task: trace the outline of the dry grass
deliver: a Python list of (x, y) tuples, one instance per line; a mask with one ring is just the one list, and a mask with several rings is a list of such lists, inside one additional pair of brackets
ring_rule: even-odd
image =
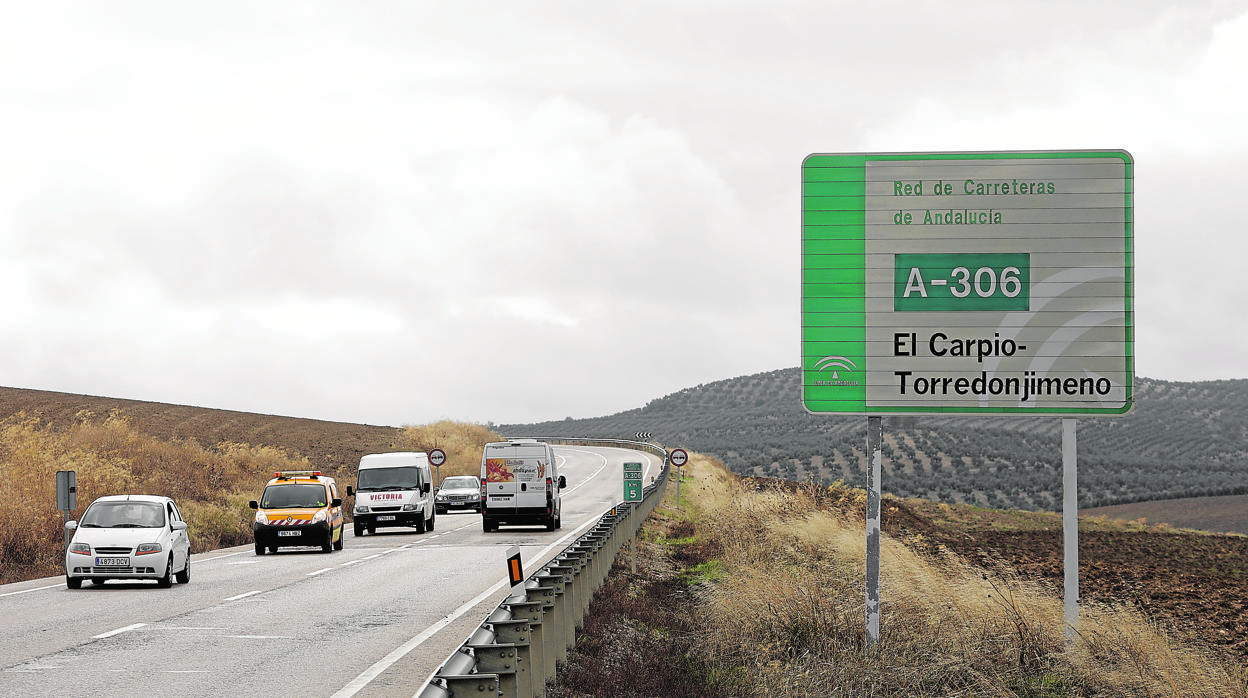
[(861, 519), (863, 492), (836, 487), (783, 491), (728, 481), (716, 474), (689, 487), (699, 535), (720, 552), (718, 580), (699, 584), (696, 594), (702, 629), (697, 644), (716, 678), (729, 692), (763, 696), (1157, 696), (1226, 698), (1248, 696), (1243, 668), (1196, 647), (1182, 645), (1127, 607), (1084, 609), (1076, 642), (1067, 650), (1060, 594), (1003, 566), (990, 570), (972, 567), (949, 553), (922, 554), (885, 535), (881, 547), (881, 638), (875, 646), (866, 646), (864, 626), (865, 538)]
[(247, 505), (275, 470), (307, 469), (307, 460), (273, 447), (226, 443), (211, 451), (191, 441), (168, 442), (137, 432), (122, 413), (114, 412), (104, 417), (82, 412), (74, 426), (58, 432), (20, 413), (0, 426), (0, 583), (58, 574), (62, 571), (63, 514), (56, 509), (55, 472), (62, 470), (76, 471), (78, 509), (68, 516), (75, 518), (97, 497), (110, 494), (139, 493), (170, 496), (178, 502), (188, 522), (193, 552), (250, 542), (253, 515)]
[(403, 427), (398, 440), (404, 449), (427, 451), (433, 448), (441, 448), (447, 455), (446, 463), (439, 469), (442, 478), (460, 475), (480, 475), (482, 447), (487, 443), (506, 440), (483, 425), (459, 423), (445, 420), (429, 425)]

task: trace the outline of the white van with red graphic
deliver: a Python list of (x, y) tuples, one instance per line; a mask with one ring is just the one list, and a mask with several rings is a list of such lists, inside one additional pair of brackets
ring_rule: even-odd
[(543, 524), (550, 532), (561, 527), (561, 490), (566, 487), (566, 479), (558, 473), (557, 461), (552, 448), (548, 443), (530, 439), (514, 439), (506, 442), (489, 443), (484, 446), (481, 466), (483, 531), (488, 532), (496, 530), (500, 524)]
[(371, 535), (380, 527), (414, 526), (417, 533), (434, 530), (436, 515), (429, 459), (425, 452), (395, 452), (365, 455), (360, 461), (354, 490), (348, 485), (347, 494), (356, 496), (353, 511), (355, 536), (360, 537), (367, 531)]

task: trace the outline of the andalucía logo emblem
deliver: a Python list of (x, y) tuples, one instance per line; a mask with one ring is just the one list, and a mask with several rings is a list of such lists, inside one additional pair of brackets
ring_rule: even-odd
[(859, 369), (852, 360), (843, 356), (825, 356), (814, 364), (814, 371), (821, 372), (832, 369), (832, 375), (830, 380), (818, 380), (814, 382), (815, 385), (834, 386), (838, 385), (851, 386), (859, 385), (859, 381), (840, 378), (840, 372), (853, 373)]

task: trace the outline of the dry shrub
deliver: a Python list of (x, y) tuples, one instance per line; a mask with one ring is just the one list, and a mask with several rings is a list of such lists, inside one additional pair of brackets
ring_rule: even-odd
[(851, 521), (826, 506), (857, 500), (856, 493), (768, 489), (748, 481), (698, 521), (698, 532), (717, 543), (724, 577), (701, 585), (697, 595), (704, 629), (697, 643), (709, 665), (721, 667), (716, 676), (732, 676), (731, 667), (745, 672), (730, 688), (759, 696), (853, 695), (862, 696), (1246, 696), (1243, 669), (1225, 664), (1204, 651), (1179, 645), (1127, 609), (1084, 610), (1076, 645), (1066, 651), (1062, 600), (1055, 591), (1004, 566), (989, 570), (973, 567), (948, 553), (920, 554), (886, 535), (881, 538), (881, 638), (872, 648), (865, 643), (865, 535), (860, 521)]
[(447, 455), (446, 463), (439, 469), (441, 478), (459, 475), (480, 475), (482, 447), (487, 443), (506, 440), (486, 427), (481, 425), (458, 423), (444, 420), (433, 424), (417, 426), (405, 426), (400, 433), (398, 441), (403, 448), (418, 451), (426, 451), (440, 447)]
[(55, 472), (62, 470), (76, 471), (78, 509), (69, 515), (75, 519), (96, 497), (137, 492), (173, 497), (186, 516), (194, 553), (222, 545), (235, 545), (251, 541), (250, 525), (253, 515), (246, 506), (247, 499), (255, 497), (274, 470), (307, 470), (308, 460), (272, 447), (255, 447), (244, 444), (223, 444), (216, 450), (207, 450), (191, 440), (168, 442), (136, 431), (123, 413), (116, 411), (101, 419), (89, 413), (80, 413), (78, 422), (62, 432), (41, 425), (38, 420), (19, 413), (0, 426), (0, 582), (9, 582), (62, 573), (63, 514), (56, 509)]

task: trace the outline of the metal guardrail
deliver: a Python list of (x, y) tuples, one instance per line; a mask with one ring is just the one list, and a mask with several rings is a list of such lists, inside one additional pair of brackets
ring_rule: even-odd
[(602, 586), (619, 551), (632, 539), (664, 494), (670, 473), (667, 450), (646, 442), (558, 437), (537, 438), (552, 444), (630, 448), (652, 453), (664, 458), (660, 474), (651, 485), (644, 487), (642, 502), (620, 503), (551, 560), (524, 580), (522, 592), (509, 595), (444, 663), (417, 694), (417, 698), (453, 698), (476, 697), (533, 698), (546, 696), (545, 683), (555, 676), (558, 664), (566, 661), (568, 651), (575, 646), (576, 631), (582, 628), (593, 594)]

